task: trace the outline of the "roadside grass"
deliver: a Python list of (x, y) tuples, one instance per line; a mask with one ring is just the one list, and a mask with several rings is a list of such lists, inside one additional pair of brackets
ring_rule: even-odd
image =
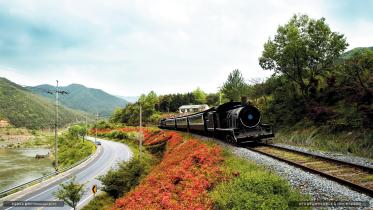
[[(263, 167), (258, 165), (253, 162), (236, 156), (226, 148), (222, 152), (223, 161), (220, 163), (221, 172), (219, 173), (220, 181), (212, 182), (210, 187), (206, 188), (207, 200), (213, 204), (213, 208), (218, 209), (292, 209), (291, 202), (298, 201), (310, 200), (310, 196), (302, 194), (297, 189), (292, 189), (290, 185), (287, 181)], [(110, 179), (128, 183), (135, 183), (125, 187), (125, 191), (119, 200), (115, 200), (107, 194), (94, 198), (83, 210), (100, 209), (108, 209), (113, 208), (112, 204), (116, 202), (117, 207), (125, 203), (126, 199), (132, 199), (132, 197), (143, 190), (148, 191), (144, 187), (149, 180), (153, 180), (154, 183), (148, 187), (152, 188), (159, 182), (169, 176), (177, 176), (177, 174), (167, 173), (169, 175), (152, 179), (151, 177), (162, 172), (155, 169), (161, 166), (157, 163), (164, 164), (164, 161), (173, 161), (181, 157), (175, 157), (170, 160), (162, 160), (163, 151), (166, 149), (167, 159), (170, 159), (170, 148), (175, 147), (173, 141), (167, 144), (158, 143), (157, 139), (163, 136), (159, 134), (155, 139), (157, 143), (153, 145), (145, 145), (143, 152), (143, 162), (149, 166), (146, 173), (141, 174), (145, 181), (140, 181), (139, 187), (135, 187), (139, 182), (138, 180), (133, 182), (122, 176), (111, 176)], [(124, 135), (117, 132), (107, 132), (99, 137), (116, 136), (121, 137), (111, 140), (127, 144), (134, 153), (134, 157), (138, 157), (139, 152), (136, 132), (128, 132)], [(196, 141), (193, 135), (180, 133), (183, 139), (180, 145), (186, 146), (188, 142)], [(207, 140), (202, 142), (210, 148), (219, 147), (216, 142)], [(183, 153), (192, 152), (198, 148), (193, 147), (185, 151), (180, 151), (176, 152), (179, 156)], [(149, 202), (152, 202), (158, 195), (148, 197)], [(183, 182), (190, 183), (185, 181), (179, 182), (177, 189), (181, 187)], [(168, 192), (174, 196), (179, 195), (174, 193)], [(126, 176), (132, 178), (132, 174)], [(177, 202), (172, 205), (178, 206)], [(162, 201), (162, 205), (167, 205)], [(167, 171), (172, 169), (163, 169)], [(128, 191), (132, 191), (127, 195)], [(123, 139), (119, 138), (126, 137)]]
[(38, 131), (33, 131), (33, 138), (30, 138), (29, 140), (22, 143), (21, 143), (19, 147), (24, 148), (35, 148), (50, 147), (51, 143), (51, 138), (52, 138), (54, 134), (52, 132)]
[[(92, 142), (87, 140), (83, 141), (82, 140), (77, 138), (73, 138), (65, 134), (64, 135), (60, 135), (58, 139), (58, 159), (59, 167), (61, 168), (70, 166), (79, 161), (82, 160), (90, 155), (95, 152), (96, 148), (95, 144)], [(54, 146), (54, 142), (53, 137), (49, 138), (50, 143), (50, 147), (53, 151)], [(51, 153), (51, 157), (54, 161), (54, 158), (53, 152)]]
[(288, 182), (279, 176), (256, 164), (248, 160), (236, 156), (226, 149), (223, 152), (224, 161), (222, 167), (225, 174), (230, 178), (216, 186), (210, 193), (215, 209), (292, 209), (291, 202), (309, 200), (309, 196), (301, 194), (298, 190), (292, 189)]
[(95, 210), (110, 209), (110, 208), (113, 204), (115, 200), (106, 193), (105, 192), (101, 192), (92, 199), (88, 204), (84, 206), (81, 210)]
[(373, 132), (371, 131), (362, 132), (354, 131), (348, 131), (336, 133), (328, 132), (319, 127), (319, 128), (314, 127), (310, 126), (311, 127), (304, 127), (302, 128), (298, 127), (291, 129), (282, 129), (277, 132), (273, 141), (275, 143), (282, 143), (297, 146), (306, 147), (311, 149), (332, 152), (338, 152), (344, 154), (348, 154), (373, 159)]

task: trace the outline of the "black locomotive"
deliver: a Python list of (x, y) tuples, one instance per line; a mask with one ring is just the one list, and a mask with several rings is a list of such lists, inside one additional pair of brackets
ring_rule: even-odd
[(210, 109), (200, 112), (185, 116), (170, 118), (160, 120), (159, 128), (161, 128), (178, 130), (205, 134), (211, 136), (223, 139), (231, 143), (238, 144), (253, 142), (259, 142), (263, 139), (274, 137), (273, 129), (271, 125), (261, 123), (261, 115), (259, 110), (253, 106), (236, 102), (229, 102), (219, 106), (210, 108)]

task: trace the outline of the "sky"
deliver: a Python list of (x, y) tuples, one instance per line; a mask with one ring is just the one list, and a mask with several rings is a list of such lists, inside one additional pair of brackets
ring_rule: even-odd
[(159, 94), (178, 93), (189, 92), (199, 87), (206, 92), (216, 92), (232, 70), (239, 68), (246, 80), (269, 77), (273, 72), (262, 70), (258, 61), (263, 49), (263, 45), (269, 38), (273, 38), (279, 25), (283, 25), (295, 14), (306, 14), (315, 20), (324, 16), (332, 31), (340, 32), (347, 37), (349, 48), (373, 46), (373, 1), (369, 0), (229, 0), (136, 0), (131, 1), (109, 0), (102, 1), (96, 0), (10, 0), (0, 0), (0, 77), (5, 77), (18, 84), (32, 86), (42, 84), (55, 84), (56, 79), (63, 85), (78, 83), (90, 87), (102, 89), (112, 94), (124, 96), (135, 96), (152, 90)]

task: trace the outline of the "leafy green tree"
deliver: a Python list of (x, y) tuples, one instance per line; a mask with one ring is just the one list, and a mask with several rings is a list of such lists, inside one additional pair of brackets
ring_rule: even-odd
[(120, 122), (121, 120), (122, 113), (123, 109), (121, 108), (116, 108), (113, 112), (110, 118), (110, 122)]
[(64, 202), (75, 210), (78, 203), (81, 199), (84, 194), (84, 185), (75, 183), (75, 177), (73, 180), (68, 183), (64, 184), (63, 183), (59, 186), (61, 186), (61, 189), (55, 192), (54, 195), (57, 199), (63, 200)]
[(206, 103), (210, 106), (215, 106), (219, 105), (219, 102), (220, 98), (219, 93), (211, 93), (207, 95), (206, 98)]
[(80, 126), (78, 125), (72, 125), (74, 126), (70, 126), (68, 129), (68, 132), (71, 137), (75, 138), (79, 138), (79, 134)]
[(363, 50), (357, 51), (352, 55), (350, 59), (347, 59), (344, 65), (344, 69), (345, 75), (346, 77), (350, 78), (356, 82), (363, 88), (366, 93), (370, 93), (369, 86), (369, 80), (371, 76), (372, 78), (373, 72), (373, 51), (369, 49), (365, 49)]
[(157, 122), (160, 117), (158, 113), (158, 111), (161, 107), (159, 101), (160, 101), (158, 97), (153, 90), (147, 94), (148, 95), (142, 94), (137, 102), (132, 104), (127, 104), (125, 108), (124, 109), (115, 111), (113, 116), (111, 117), (111, 121), (114, 122), (124, 123), (130, 125), (139, 125), (140, 105), (141, 103), (142, 113), (142, 119), (144, 123), (152, 123)]
[(84, 141), (84, 137), (87, 133), (87, 129), (86, 126), (82, 125), (73, 125), (68, 128), (68, 132), (70, 136), (74, 138), (78, 138), (81, 137)]
[(145, 166), (137, 159), (133, 158), (127, 162), (120, 162), (118, 169), (113, 170), (113, 169), (109, 171), (106, 175), (98, 177), (101, 182), (102, 182), (103, 186), (102, 190), (106, 192), (109, 195), (114, 198), (118, 198), (124, 194), (130, 191), (133, 187), (138, 185), (140, 180), (145, 172)]
[(221, 92), (225, 95), (223, 96), (229, 100), (238, 101), (242, 100), (241, 99), (241, 96), (244, 96), (246, 91), (247, 86), (241, 73), (238, 69), (236, 69), (230, 73), (227, 80), (223, 85), (221, 89)]
[(196, 89), (192, 92), (195, 98), (195, 100), (198, 104), (202, 104), (206, 103), (206, 93), (202, 91), (198, 86), (197, 89)]
[(264, 45), (264, 51), (259, 59), (259, 63), (262, 68), (266, 70), (273, 70), (278, 74), (284, 74), (288, 80), (295, 82), (300, 88), (302, 95), (307, 98), (309, 91), (312, 86), (317, 86), (317, 76), (322, 76), (334, 61), (345, 50), (348, 45), (344, 36), (336, 32), (332, 32), (330, 28), (325, 22), (325, 18), (314, 20), (305, 15), (298, 16), (294, 15), (287, 24), (278, 27), (276, 37), (272, 40), (268, 40)]

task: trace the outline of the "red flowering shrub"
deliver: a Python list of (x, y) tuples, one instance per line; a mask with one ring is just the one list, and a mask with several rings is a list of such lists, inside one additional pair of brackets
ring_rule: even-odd
[[(123, 128), (110, 129), (112, 128), (98, 129), (97, 130), (97, 134), (100, 136), (104, 136), (112, 132), (113, 131), (118, 130), (116, 131), (129, 132), (137, 131), (140, 130), (136, 127), (121, 127)], [(95, 135), (96, 131), (95, 128), (91, 128), (93, 129), (90, 129), (89, 134), (91, 135)]]
[(167, 141), (167, 149), (162, 160), (141, 183), (141, 184), (125, 196), (119, 199), (117, 199), (113, 209), (207, 209), (212, 209), (212, 202), (208, 195), (208, 191), (218, 182), (223, 178), (222, 172), (220, 168), (220, 164), (222, 160), (221, 152), (221, 148), (217, 146), (212, 147), (202, 143), (194, 139), (184, 140), (178, 133), (174, 132), (152, 131), (144, 130), (144, 143), (150, 145)]
[(158, 130), (145, 130), (143, 131), (144, 137), (144, 145), (153, 145), (162, 143), (167, 141), (171, 139), (172, 138), (172, 134), (169, 132), (167, 135), (164, 131)]

